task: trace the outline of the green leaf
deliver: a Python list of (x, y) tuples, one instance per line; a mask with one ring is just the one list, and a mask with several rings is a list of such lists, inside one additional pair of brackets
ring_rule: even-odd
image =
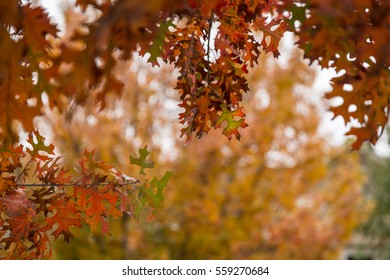
[(158, 57), (161, 57), (163, 49), (163, 46), (165, 42), (167, 32), (169, 32), (169, 27), (176, 27), (172, 20), (167, 21), (159, 23), (159, 28), (157, 29), (157, 33), (152, 45), (151, 45), (149, 50), (148, 51), (150, 54), (150, 58), (149, 56), (148, 62), (152, 63), (153, 66), (159, 66), (159, 64), (157, 60)]
[(221, 116), (219, 116), (216, 127), (221, 127), (222, 123), (226, 122), (227, 126), (223, 129), (223, 134), (230, 140), (232, 137), (232, 135), (235, 135), (237, 139), (240, 139), (240, 133), (238, 132), (238, 128), (242, 127), (243, 128), (247, 127), (247, 124), (246, 124), (244, 119), (245, 115), (242, 111), (242, 108), (237, 108), (236, 110), (232, 111), (229, 110), (226, 105), (221, 105), (222, 112)]
[(291, 28), (294, 29), (295, 20), (296, 21), (298, 21), (302, 23), (306, 20), (306, 13), (307, 7), (305, 6), (298, 6), (294, 4), (292, 4), (289, 10), (292, 14), (292, 15), (291, 19), (285, 19), (288, 23)]
[(28, 142), (32, 147), (32, 149), (27, 148), (27, 152), (29, 153), (33, 160), (36, 159), (46, 160), (49, 158), (46, 156), (38, 153), (40, 152), (44, 152), (50, 155), (54, 155), (54, 146), (53, 144), (47, 145), (49, 146), (45, 145), (45, 138), (41, 135), (40, 134), (38, 130), (35, 130), (33, 133), (29, 134)]
[(143, 147), (145, 148), (139, 149), (139, 154), (141, 155), (137, 158), (130, 156), (130, 163), (135, 165), (139, 165), (141, 168), (139, 174), (143, 175), (147, 175), (146, 174), (144, 171), (144, 169), (149, 168), (153, 168), (154, 166), (154, 162), (152, 161), (147, 161), (146, 159), (150, 153), (149, 152), (147, 149), (147, 146)]
[(138, 198), (139, 202), (136, 206), (135, 211), (135, 216), (140, 217), (149, 214), (149, 219), (154, 216), (157, 210), (161, 207), (164, 200), (164, 196), (163, 192), (167, 185), (169, 179), (172, 175), (172, 172), (168, 171), (164, 175), (160, 180), (155, 177), (149, 182), (151, 183), (145, 182), (139, 190)]
[(156, 177), (153, 178), (151, 182), (150, 181), (151, 186), (156, 188), (156, 197), (159, 201), (163, 201), (164, 197), (163, 192), (167, 185), (168, 181), (173, 174), (171, 171), (167, 171), (162, 178), (158, 180)]

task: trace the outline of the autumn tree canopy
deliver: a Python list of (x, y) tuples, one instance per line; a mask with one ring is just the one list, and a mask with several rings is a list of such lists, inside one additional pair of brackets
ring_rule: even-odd
[[(194, 137), (201, 137), (213, 128), (222, 128), (222, 133), (230, 140), (233, 136), (240, 140), (240, 131), (247, 126), (242, 100), (249, 91), (246, 74), (257, 64), (260, 53), (271, 53), (277, 59), (280, 39), (286, 31), (293, 31), (298, 37), (297, 43), (311, 62), (318, 61), (322, 67), (334, 67), (341, 75), (333, 80), (333, 91), (327, 95), (328, 99), (341, 98), (344, 103), (330, 109), (337, 116), (342, 116), (346, 123), (354, 123), (348, 134), (357, 136), (353, 148), (359, 148), (363, 141), (376, 142), (387, 122), (389, 107), (389, 43), (390, 5), (387, 1), (371, 0), (286, 1), (220, 0), (197, 1), (149, 0), (129, 0), (111, 1), (77, 0), (68, 14), (69, 21), (65, 31), (61, 33), (41, 7), (28, 1), (13, 0), (0, 2), (0, 93), (1, 173), (0, 200), (2, 212), (0, 237), (6, 250), (31, 250), (24, 257), (48, 255), (47, 239), (40, 232), (49, 232), (55, 227), (40, 215), (61, 220), (76, 219), (68, 224), (92, 223), (92, 228), (109, 215), (118, 216), (124, 211), (128, 203), (112, 205), (110, 194), (120, 195), (126, 202), (128, 197), (121, 189), (125, 180), (123, 174), (104, 162), (94, 161), (92, 152), (85, 152), (77, 174), (70, 175), (61, 165), (52, 145), (45, 142), (34, 124), (34, 119), (43, 114), (45, 107), (69, 112), (70, 119), (77, 108), (92, 101), (102, 108), (106, 106), (108, 96), (121, 94), (125, 82), (117, 74), (119, 63), (133, 58), (135, 51), (157, 67), (164, 63), (171, 63), (179, 73), (176, 84), (180, 109), (179, 121), (182, 125), (181, 133), (189, 143)], [(92, 212), (93, 204), (87, 203), (77, 190), (93, 186), (96, 195), (103, 195), (108, 204), (107, 208)], [(20, 230), (13, 230), (17, 218), (30, 221), (34, 217), (42, 222), (37, 227), (25, 222)], [(140, 150), (139, 161), (132, 160), (143, 168), (147, 165), (146, 149)], [(34, 192), (44, 192), (34, 195), (27, 185), (35, 183), (51, 187)], [(54, 235), (69, 236), (68, 226), (60, 223)], [(22, 130), (29, 132), (28, 141), (21, 145), (17, 139)], [(62, 199), (50, 198), (57, 203), (45, 204), (45, 198), (58, 196)], [(154, 188), (158, 196), (161, 185), (155, 182)], [(70, 192), (60, 189), (61, 185), (70, 185)], [(76, 210), (70, 207), (72, 203), (85, 208)], [(88, 218), (88, 210), (97, 215)], [(35, 246), (38, 241), (46, 245)]]

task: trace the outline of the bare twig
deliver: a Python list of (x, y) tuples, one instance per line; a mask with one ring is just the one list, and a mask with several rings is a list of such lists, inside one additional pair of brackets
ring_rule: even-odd
[[(92, 183), (87, 184), (73, 183), (60, 184), (50, 183), (17, 183), (16, 186), (21, 187), (63, 187), (82, 186), (91, 186), (95, 185), (106, 186), (110, 184), (111, 183), (100, 183), (96, 184)], [(137, 182), (123, 182), (115, 183), (115, 185), (125, 186), (126, 185), (131, 185), (137, 187), (137, 185), (135, 184), (139, 183), (139, 181)]]

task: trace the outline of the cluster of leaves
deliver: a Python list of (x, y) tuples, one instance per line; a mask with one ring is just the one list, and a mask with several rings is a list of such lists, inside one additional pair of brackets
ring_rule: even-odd
[(325, 1), (314, 0), (310, 1), (298, 1), (290, 8), (292, 15), (290, 27), (300, 37), (297, 43), (305, 52), (305, 56), (312, 61), (317, 60), (322, 67), (334, 67), (336, 71), (343, 74), (333, 79), (333, 91), (325, 97), (331, 99), (338, 97), (342, 97), (343, 103), (330, 109), (335, 117), (340, 116), (344, 119), (345, 123), (355, 124), (347, 134), (357, 136), (357, 141), (353, 144), (353, 148), (357, 149), (367, 140), (374, 144), (383, 132), (389, 118), (390, 66), (389, 52), (390, 48), (390, 5), (389, 1), (373, 0), (345, 0), (339, 1), (331, 0)]
[[(93, 152), (85, 151), (76, 171), (78, 178), (60, 165), (61, 157), (55, 156), (53, 144), (46, 145), (45, 140), (38, 132), (30, 134), (26, 145), (3, 147), (0, 152), (1, 179), (0, 198), (0, 257), (5, 258), (15, 258), (24, 259), (47, 258), (51, 256), (51, 236), (57, 239), (62, 235), (67, 243), (72, 236), (71, 229), (88, 225), (92, 232), (101, 231), (104, 235), (109, 233), (108, 219), (121, 217), (125, 213), (133, 217), (137, 218), (141, 215), (149, 217), (152, 210), (160, 204), (163, 199), (163, 191), (169, 177), (168, 172), (160, 181), (155, 178), (151, 181), (145, 180), (139, 186), (135, 180), (128, 181), (125, 175), (103, 161), (95, 161)], [(140, 158), (131, 158), (131, 162), (141, 167), (141, 174), (145, 174), (142, 169), (154, 166), (145, 158), (149, 155), (146, 148), (140, 149)]]
[[(249, 90), (245, 75), (250, 67), (254, 67), (262, 50), (265, 53), (271, 52), (276, 57), (280, 56), (277, 47), (282, 36), (286, 29), (286, 24), (279, 15), (272, 17), (275, 7), (266, 1), (212, 1), (213, 5), (202, 3), (193, 3), (191, 13), (169, 20), (159, 26), (161, 40), (155, 40), (149, 48), (141, 46), (141, 54), (150, 53), (148, 61), (158, 66), (158, 58), (161, 57), (163, 61), (173, 63), (180, 72), (176, 87), (180, 95), (180, 107), (184, 109), (180, 116), (180, 121), (184, 126), (181, 132), (190, 141), (194, 135), (200, 137), (212, 128), (219, 128), (224, 125), (223, 134), (230, 140), (233, 135), (240, 140), (238, 129), (247, 127), (244, 119), (245, 115), (240, 104), (243, 94)], [(259, 31), (263, 33), (263, 37), (259, 41), (254, 34)]]
[(51, 64), (51, 58), (48, 51), (50, 46), (45, 36), (56, 36), (57, 30), (56, 26), (51, 24), (43, 9), (39, 7), (33, 7), (30, 5), (22, 5), (17, 1), (3, 1), (0, 5), (0, 20), (1, 24), (0, 31), (0, 49), (2, 54), (0, 57), (0, 97), (2, 101), (0, 107), (0, 130), (2, 138), (10, 138), (15, 141), (15, 134), (12, 128), (12, 124), (13, 120), (19, 120), (27, 130), (32, 131), (33, 127), (32, 121), (34, 117), (41, 114), (40, 109), (42, 105), (41, 96), (42, 92), (49, 87), (45, 83), (50, 81), (53, 75), (51, 69), (47, 69), (47, 65)]
[[(280, 16), (273, 16), (275, 8), (273, 4), (266, 1), (211, 1), (207, 3), (192, 1), (174, 4), (169, 1), (132, 1), (119, 1), (114, 4), (110, 1), (79, 1), (75, 4), (80, 6), (85, 13), (69, 12), (68, 17), (77, 22), (62, 38), (57, 38), (57, 30), (40, 7), (34, 7), (30, 4), (22, 5), (22, 13), (18, 8), (21, 4), (16, 1), (8, 1), (1, 10), (13, 12), (4, 16), (1, 37), (5, 38), (1, 49), (7, 52), (2, 58), (4, 77), (2, 94), (7, 108), (3, 108), (1, 129), (12, 136), (10, 122), (14, 119), (20, 120), (25, 128), (31, 129), (33, 117), (40, 114), (42, 92), (47, 92), (51, 106), (64, 106), (61, 96), (72, 98), (79, 104), (83, 104), (93, 90), (102, 106), (108, 92), (121, 92), (123, 83), (116, 78), (113, 72), (118, 60), (130, 58), (132, 52), (140, 45), (142, 54), (150, 53), (149, 61), (156, 65), (158, 56), (165, 62), (172, 62), (180, 71), (177, 86), (180, 94), (181, 106), (185, 110), (180, 116), (181, 122), (186, 126), (181, 133), (191, 140), (193, 132), (199, 137), (212, 127), (217, 128), (227, 123), (223, 133), (230, 139), (233, 134), (239, 139), (238, 127), (246, 127), (241, 106), (242, 94), (248, 91), (247, 83), (244, 75), (256, 62), (261, 50), (273, 53), (276, 58), (279, 54), (277, 47), (286, 27)], [(99, 17), (93, 21), (85, 12), (89, 6)], [(255, 40), (254, 31), (263, 31), (262, 40)], [(32, 112), (21, 116), (19, 112), (27, 110)], [(215, 40), (211, 38), (217, 29)], [(26, 90), (21, 92), (22, 85)]]
[[(365, 1), (312, 1), (308, 5), (304, 0), (289, 6), (288, 1), (214, 1), (185, 1), (172, 5), (171, 1), (149, 1), (141, 3), (130, 1), (77, 1), (84, 11), (90, 6), (102, 15), (95, 21), (85, 16), (81, 27), (70, 31), (64, 40), (55, 41), (57, 28), (49, 20), (41, 8), (24, 5), (19, 9), (20, 2), (12, 1), (2, 4), (2, 11), (11, 11), (2, 14), (2, 49), (5, 54), (2, 58), (2, 94), (9, 102), (4, 103), (1, 126), (3, 131), (10, 131), (10, 119), (20, 119), (25, 127), (31, 128), (31, 119), (39, 113), (42, 91), (49, 92), (51, 104), (60, 105), (59, 95), (71, 96), (83, 104), (90, 89), (96, 90), (99, 101), (104, 103), (105, 95), (111, 91), (120, 92), (123, 84), (112, 73), (118, 59), (128, 59), (139, 43), (141, 47), (141, 54), (150, 53), (149, 61), (157, 65), (159, 56), (165, 62), (173, 62), (180, 71), (177, 87), (180, 93), (181, 106), (184, 110), (179, 119), (186, 127), (181, 131), (190, 140), (193, 133), (198, 136), (227, 122), (223, 132), (229, 139), (233, 135), (239, 138), (238, 128), (246, 126), (241, 106), (242, 94), (247, 92), (247, 83), (243, 74), (256, 63), (261, 50), (278, 55), (278, 44), (289, 22), (291, 27), (300, 37), (298, 42), (311, 60), (319, 59), (322, 66), (327, 67), (333, 63), (337, 70), (345, 70), (346, 74), (337, 79), (335, 88), (328, 98), (339, 96), (345, 101), (342, 105), (332, 109), (336, 116), (342, 115), (347, 123), (352, 118), (358, 120), (363, 126), (351, 129), (350, 133), (359, 137), (354, 147), (359, 147), (362, 141), (368, 139), (374, 144), (387, 120), (388, 62), (388, 34), (389, 9), (386, 1), (369, 0)], [(255, 30), (263, 33), (261, 40), (256, 39)], [(345, 84), (352, 85), (353, 92), (345, 91)], [(285, 9), (290, 12), (288, 17), (283, 17)], [(18, 111), (30, 112), (21, 116)]]
[[(388, 119), (389, 35), (389, 4), (385, 1), (376, 0), (354, 1), (269, 1), (259, 0), (167, 1), (107, 1), (79, 0), (75, 2), (82, 10), (73, 14), (74, 28), (68, 28), (65, 37), (58, 37), (56, 25), (50, 22), (43, 9), (14, 0), (2, 3), (0, 18), (2, 25), (0, 29), (2, 56), (0, 60), (1, 84), (1, 98), (8, 101), (2, 103), (0, 122), (2, 133), (12, 135), (12, 120), (20, 120), (24, 127), (31, 131), (33, 117), (40, 114), (42, 92), (47, 92), (51, 106), (64, 106), (62, 97), (68, 97), (82, 105), (94, 91), (96, 99), (104, 106), (106, 95), (111, 92), (120, 93), (124, 84), (115, 77), (114, 70), (119, 60), (129, 59), (139, 45), (141, 55), (150, 54), (149, 61), (155, 65), (159, 64), (158, 59), (172, 63), (181, 71), (176, 84), (180, 95), (180, 105), (184, 110), (180, 115), (180, 121), (184, 126), (182, 133), (190, 141), (194, 135), (199, 137), (213, 128), (224, 127), (223, 134), (229, 139), (234, 135), (239, 138), (238, 128), (246, 127), (241, 102), (243, 93), (248, 91), (247, 82), (244, 74), (255, 65), (261, 52), (271, 52), (276, 58), (279, 54), (278, 44), (287, 28), (299, 35), (298, 45), (305, 51), (305, 55), (312, 60), (319, 60), (323, 67), (335, 67), (337, 71), (346, 70), (345, 74), (335, 79), (334, 90), (327, 98), (342, 97), (344, 101), (343, 105), (330, 109), (338, 116), (342, 116), (347, 123), (357, 119), (361, 126), (352, 128), (349, 134), (358, 136), (353, 148), (358, 148), (365, 139), (375, 143)], [(353, 88), (351, 93), (348, 86)]]
[[(141, 9), (134, 9), (138, 3), (131, 1), (119, 1), (112, 5), (110, 1), (78, 1), (85, 9), (90, 4), (104, 15), (88, 27), (90, 32), (81, 37), (76, 35), (75, 40), (82, 39), (87, 51), (81, 51), (89, 54), (87, 69), (97, 68), (96, 61), (103, 61), (99, 67), (100, 71), (79, 71), (84, 73), (81, 81), (90, 81), (91, 85), (101, 78), (95, 73), (103, 73), (104, 80), (111, 81), (110, 72), (116, 61), (112, 61), (112, 50), (120, 50), (120, 58), (127, 58), (139, 43), (141, 56), (149, 53), (149, 62), (158, 66), (160, 57), (162, 61), (173, 63), (180, 73), (176, 86), (180, 95), (180, 107), (184, 109), (180, 116), (180, 121), (183, 125), (182, 134), (190, 141), (194, 135), (200, 137), (212, 128), (224, 127), (223, 134), (229, 139), (234, 135), (240, 139), (238, 128), (247, 126), (241, 103), (243, 94), (248, 91), (245, 73), (257, 63), (260, 53), (272, 52), (275, 58), (279, 55), (278, 47), (280, 39), (286, 30), (292, 31), (299, 36), (298, 44), (305, 52), (306, 57), (324, 67), (332, 67), (345, 73), (334, 79), (333, 91), (327, 95), (328, 100), (340, 96), (344, 103), (330, 109), (336, 117), (341, 115), (345, 122), (353, 125), (348, 134), (358, 137), (352, 148), (359, 148), (364, 141), (376, 142), (388, 120), (389, 64), (388, 57), (389, 47), (389, 3), (379, 0), (351, 1), (347, 0), (307, 1), (279, 1), (216, 0), (212, 1), (156, 1), (144, 3)], [(116, 90), (120, 88), (112, 86), (105, 89)], [(105, 101), (103, 93), (99, 101)]]

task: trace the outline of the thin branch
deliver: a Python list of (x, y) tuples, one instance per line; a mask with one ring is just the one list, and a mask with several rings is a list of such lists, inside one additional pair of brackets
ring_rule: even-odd
[(20, 180), (21, 176), (25, 173), (27, 169), (29, 164), (32, 162), (32, 158), (31, 158), (24, 167), (23, 169), (16, 179), (16, 182)]
[(211, 33), (212, 27), (214, 20), (214, 13), (212, 10), (210, 18), (208, 20), (208, 30), (207, 47), (207, 63), (208, 61), (207, 68), (206, 85), (208, 88), (209, 84), (210, 66), (210, 47)]
[[(94, 186), (92, 185), (106, 186), (110, 184), (111, 183), (101, 183), (97, 184), (91, 183), (87, 184), (73, 183), (62, 184), (48, 183), (24, 183), (26, 184), (21, 183), (17, 183), (16, 186), (21, 187), (63, 187), (82, 186)], [(139, 181), (137, 182), (125, 182), (115, 183), (115, 185), (125, 186), (126, 185), (131, 185), (135, 187), (139, 187), (135, 184), (139, 183)]]

